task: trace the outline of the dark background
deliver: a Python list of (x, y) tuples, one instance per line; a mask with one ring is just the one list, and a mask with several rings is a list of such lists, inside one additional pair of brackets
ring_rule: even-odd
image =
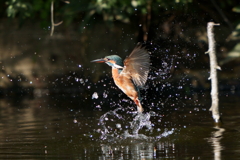
[[(172, 0), (168, 1), (160, 0), (120, 0), (111, 0), (54, 1), (53, 6), (54, 24), (63, 23), (55, 26), (51, 36), (51, 1), (25, 0), (8, 0), (0, 2), (3, 7), (0, 11), (0, 64), (1, 68), (0, 77), (0, 93), (1, 97), (37, 96), (58, 94), (88, 97), (92, 95), (91, 86), (99, 86), (97, 90), (102, 90), (101, 85), (114, 86), (111, 77), (110, 69), (107, 65), (90, 63), (91, 60), (103, 57), (110, 54), (118, 54), (123, 58), (130, 54), (137, 42), (145, 42), (153, 44), (149, 47), (155, 51), (151, 53), (152, 67), (148, 84), (148, 94), (158, 86), (162, 88), (162, 84), (175, 86), (183, 88), (182, 92), (189, 93), (194, 90), (209, 90), (210, 86), (209, 75), (209, 57), (205, 53), (208, 49), (208, 42), (206, 30), (208, 22), (220, 23), (220, 26), (216, 26), (214, 31), (216, 41), (217, 57), (222, 70), (218, 72), (220, 90), (235, 91), (239, 90), (239, 67), (240, 46), (239, 42), (240, 10), (240, 2), (233, 0), (208, 1), (200, 0)], [(170, 89), (161, 89), (161, 92), (175, 92), (174, 88)]]

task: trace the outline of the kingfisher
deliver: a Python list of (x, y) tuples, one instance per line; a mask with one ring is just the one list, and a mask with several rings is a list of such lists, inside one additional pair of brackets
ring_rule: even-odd
[(137, 106), (137, 111), (140, 113), (144, 112), (141, 103), (140, 89), (143, 89), (148, 77), (150, 66), (150, 58), (149, 51), (141, 44), (143, 43), (138, 43), (129, 56), (123, 61), (122, 58), (117, 55), (110, 55), (100, 59), (97, 59), (90, 62), (105, 63), (111, 67), (112, 67), (112, 76), (115, 83), (117, 87), (123, 91), (128, 97), (134, 101)]

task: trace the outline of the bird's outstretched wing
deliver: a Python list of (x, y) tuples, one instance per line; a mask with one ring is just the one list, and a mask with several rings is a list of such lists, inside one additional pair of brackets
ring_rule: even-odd
[(150, 56), (147, 50), (146, 50), (144, 46), (143, 48), (141, 43), (138, 43), (137, 45), (131, 53), (124, 61), (124, 68), (122, 73), (127, 74), (131, 77), (133, 81), (136, 86), (142, 88), (145, 84), (147, 80), (148, 75), (150, 66)]

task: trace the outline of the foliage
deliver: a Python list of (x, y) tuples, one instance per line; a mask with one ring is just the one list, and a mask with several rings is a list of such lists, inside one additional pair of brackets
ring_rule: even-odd
[[(12, 18), (18, 18), (22, 21), (28, 18), (36, 20), (36, 19), (40, 20), (42, 24), (46, 23), (46, 21), (49, 21), (50, 13), (50, 6), (51, 0), (42, 1), (36, 0), (7, 0), (5, 3), (6, 7), (7, 5), (6, 11), (7, 17)], [(22, 23), (21, 21), (20, 23)]]
[[(168, 0), (170, 1), (162, 0), (120, 0), (122, 1), (116, 0), (88, 0), (72, 1), (68, 4), (58, 0), (59, 1), (54, 1), (56, 6), (55, 11), (61, 12), (64, 15), (76, 17), (81, 13), (84, 13), (86, 19), (93, 16), (93, 15), (98, 14), (102, 16), (104, 21), (109, 22), (117, 20), (125, 23), (130, 22), (130, 17), (136, 13), (143, 14), (149, 13), (147, 8), (150, 4), (153, 14), (159, 14), (159, 10), (175, 10), (173, 11), (181, 10), (188, 7), (188, 3), (193, 3), (193, 0)], [(40, 14), (40, 18), (45, 19), (49, 17), (50, 8), (51, 0), (40, 1), (38, 0), (7, 0), (5, 3), (7, 7), (6, 10), (7, 16), (12, 18), (17, 17), (24, 19), (31, 17), (34, 18)], [(221, 8), (226, 8), (230, 5), (234, 5), (235, 3), (228, 1), (220, 1)], [(233, 11), (240, 12), (240, 8), (238, 4), (238, 6), (233, 6)], [(192, 12), (193, 10), (196, 8), (192, 8)]]
[[(157, 13), (159, 10), (159, 8), (165, 8), (166, 10), (171, 9), (175, 9), (174, 7), (180, 4), (186, 4), (192, 1), (184, 0), (172, 0), (168, 1), (160, 0), (120, 0), (122, 1), (116, 0), (83, 0), (79, 1), (72, 1), (68, 4), (63, 3), (63, 1), (55, 1), (55, 11), (58, 15), (62, 14), (62, 17), (69, 19), (66, 21), (70, 22), (75, 19), (79, 19), (79, 15), (84, 15), (82, 18), (84, 23), (88, 23), (93, 16), (100, 15), (104, 21), (108, 23), (112, 23), (115, 21), (120, 21), (124, 23), (129, 23), (132, 15), (139, 14), (145, 14), (148, 12), (147, 8), (150, 4), (153, 12)], [(31, 18), (35, 19), (36, 17), (43, 21), (49, 20), (50, 14), (50, 8), (51, 0), (42, 1), (36, 0), (7, 0), (5, 3), (7, 7), (6, 10), (7, 16), (13, 18), (17, 18), (24, 19)]]
[[(134, 22), (142, 25), (142, 29), (144, 33), (148, 32), (150, 25), (158, 24), (164, 21), (171, 21), (176, 17), (180, 17), (183, 15), (187, 15), (181, 19), (185, 24), (186, 17), (190, 17), (195, 14), (194, 18), (197, 18), (196, 23), (209, 21), (212, 20), (218, 21), (222, 24), (220, 20), (224, 21), (223, 15), (227, 15), (233, 23), (238, 23), (238, 19), (231, 15), (228, 11), (239, 13), (240, 11), (240, 5), (235, 1), (227, 0), (222, 0), (215, 2), (215, 0), (208, 1), (188, 0), (79, 0), (81, 1), (73, 0), (68, 3), (64, 3), (64, 0), (54, 0), (54, 15), (59, 21), (63, 20), (65, 25), (69, 25), (73, 22), (78, 22), (80, 29), (84, 29), (99, 21), (104, 21), (109, 26), (113, 26), (116, 21), (127, 23)], [(46, 25), (50, 25), (50, 8), (52, 0), (47, 0), (43, 1), (39, 0), (6, 0), (5, 4), (6, 8), (5, 8), (7, 17), (12, 18), (19, 18), (21, 22), (27, 19), (37, 20), (46, 26)], [(222, 13), (218, 13), (216, 6), (217, 3)], [(195, 23), (189, 20), (190, 24)], [(169, 17), (172, 16), (172, 19)]]
[(24, 2), (15, 0), (10, 0), (6, 2), (7, 7), (8, 5), (7, 10), (7, 16), (10, 17), (15, 17), (18, 12), (20, 15), (20, 17), (25, 18), (30, 16), (30, 14), (29, 10), (31, 10), (31, 6), (28, 2)]

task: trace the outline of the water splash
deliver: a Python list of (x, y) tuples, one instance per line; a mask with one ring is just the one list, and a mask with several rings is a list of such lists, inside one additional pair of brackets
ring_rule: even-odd
[[(145, 127), (149, 130), (152, 130), (152, 125), (150, 120), (151, 114), (152, 112), (148, 113), (140, 113), (135, 116), (132, 122), (130, 122), (131, 126), (130, 124), (131, 127), (130, 127), (132, 130), (133, 135), (137, 135), (140, 129), (143, 129), (141, 128)], [(155, 113), (154, 111), (153, 113)]]
[(108, 112), (102, 115), (99, 120), (99, 124), (98, 125), (102, 128), (97, 131), (101, 134), (100, 139), (110, 141), (114, 141), (116, 142), (130, 138), (134, 139), (149, 140), (154, 139), (158, 139), (161, 137), (165, 137), (173, 133), (174, 129), (170, 131), (166, 130), (161, 134), (156, 137), (152, 137), (148, 135), (143, 134), (140, 132), (144, 131), (144, 133), (151, 133), (153, 130), (154, 124), (150, 121), (151, 117), (158, 116), (155, 112), (151, 111), (152, 112), (142, 113), (132, 112), (126, 111), (121, 107), (120, 107), (116, 109)]
[[(111, 119), (108, 117), (113, 116), (115, 117), (113, 118), (117, 118), (119, 120), (123, 120), (123, 117), (119, 114), (116, 112), (118, 111), (122, 109), (123, 108), (118, 108), (112, 111), (110, 111), (102, 115), (99, 120), (99, 125), (103, 128), (98, 131), (102, 134), (100, 138), (103, 139), (105, 139), (109, 137), (114, 137), (115, 132), (111, 132), (114, 130), (110, 125), (107, 125), (107, 122)], [(120, 125), (119, 123), (118, 126)]]

